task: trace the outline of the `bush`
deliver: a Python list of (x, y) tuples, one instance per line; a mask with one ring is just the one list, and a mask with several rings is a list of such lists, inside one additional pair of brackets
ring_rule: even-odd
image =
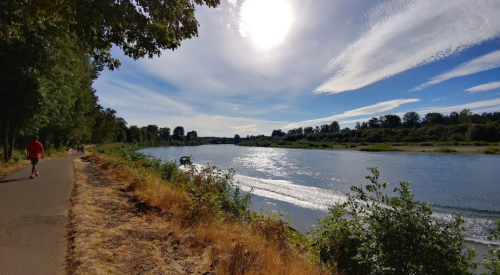
[(292, 232), (290, 229), (290, 221), (287, 216), (281, 212), (276, 214), (263, 211), (263, 213), (259, 214), (252, 212), (250, 225), (252, 229), (269, 241), (276, 245), (281, 249), (284, 248), (292, 237)]
[(226, 172), (219, 169), (214, 166), (206, 166), (200, 169), (192, 164), (187, 172), (178, 172), (172, 181), (174, 185), (179, 187), (188, 194), (188, 202), (189, 210), (186, 217), (188, 220), (194, 223), (201, 220), (209, 220), (215, 218), (219, 220), (224, 218), (224, 212), (229, 214), (237, 218), (241, 217), (246, 211), (251, 202), (251, 192), (242, 194), (238, 184), (234, 182), (235, 171), (231, 169)]
[(434, 152), (441, 153), (456, 153), (457, 151), (458, 150), (447, 148), (441, 148), (434, 150)]
[[(487, 274), (500, 275), (500, 247), (497, 246), (495, 247), (490, 244), (489, 246), (488, 244), (488, 250), (489, 254), (488, 256), (484, 258), (484, 260), (483, 264), (486, 269), (490, 271), (489, 273), (484, 273)], [(500, 240), (500, 219), (497, 223), (497, 229), (492, 232), (490, 237), (489, 238), (490, 241), (494, 241), (499, 242)]]
[(24, 156), (18, 152), (14, 152), (13, 157), (12, 155), (12, 160), (13, 158), (14, 162), (19, 164), (24, 158)]
[(434, 146), (433, 143), (427, 142), (423, 142), (419, 143), (419, 146)]
[(461, 215), (457, 215), (452, 222), (446, 222), (432, 217), (432, 211), (427, 203), (415, 202), (409, 186), (409, 182), (401, 182), (400, 187), (393, 190), (396, 194), (392, 197), (384, 193), (387, 183), (378, 184), (379, 172), (376, 168), (369, 168), (373, 176), (365, 177), (372, 182), (364, 187), (350, 187), (354, 194), (349, 196), (345, 203), (336, 205), (329, 209), (329, 213), (324, 219), (319, 221), (319, 226), (311, 234), (311, 249), (317, 259), (326, 264), (334, 273), (343, 274), (470, 274), (468, 270), (473, 269), (478, 265), (474, 263), (475, 253), (473, 249), (465, 247), (463, 221)]
[(493, 147), (490, 147), (486, 148), (482, 151), (486, 154), (495, 154), (500, 153), (500, 148)]

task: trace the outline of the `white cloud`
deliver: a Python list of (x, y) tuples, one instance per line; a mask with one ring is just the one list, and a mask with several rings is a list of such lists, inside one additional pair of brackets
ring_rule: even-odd
[(360, 116), (377, 114), (391, 110), (396, 108), (404, 104), (416, 102), (421, 101), (418, 99), (397, 99), (389, 101), (382, 102), (372, 105), (348, 111), (341, 114), (328, 117), (289, 124), (283, 127), (285, 129), (291, 129), (300, 127), (305, 126), (312, 126), (323, 122), (327, 122), (329, 123), (333, 121), (342, 119), (347, 118)]
[(117, 79), (109, 78), (105, 76), (101, 76), (94, 86), (99, 92), (99, 101), (105, 105), (115, 109), (126, 108), (142, 111), (154, 111), (166, 114), (183, 114), (188, 115), (194, 112), (192, 107), (177, 100), (172, 97), (155, 91), (144, 86), (140, 86), (129, 82)]
[(452, 112), (459, 112), (464, 109), (469, 109), (474, 112), (481, 112), (487, 109), (492, 111), (497, 110), (495, 111), (500, 111), (500, 98), (496, 98), (498, 99), (494, 99), (483, 101), (473, 102), (465, 104), (458, 105), (452, 106), (444, 106), (425, 108), (416, 111), (423, 115), (433, 112), (439, 113), (448, 114)]
[(443, 97), (445, 98), (440, 98), (432, 99), (429, 101), (435, 102), (447, 99), (447, 97)]
[(392, 0), (379, 5), (366, 15), (366, 30), (363, 35), (338, 56), (330, 61), (327, 71), (335, 71), (334, 76), (317, 88), (316, 93), (339, 93), (358, 89), (407, 70), (445, 58), (472, 46), (494, 38), (500, 36), (500, 21), (498, 17), (500, 10), (500, 0), (484, 0), (480, 1), (462, 0), (445, 1), (441, 0)]
[(494, 69), (500, 67), (500, 50), (498, 50), (474, 59), (471, 61), (462, 64), (448, 72), (439, 75), (433, 78), (429, 81), (410, 90), (411, 91), (418, 91), (445, 81), (454, 78), (473, 74), (488, 70)]
[(500, 88), (500, 81), (496, 82), (489, 82), (491, 83), (475, 86), (465, 90), (471, 93), (486, 91), (495, 89)]

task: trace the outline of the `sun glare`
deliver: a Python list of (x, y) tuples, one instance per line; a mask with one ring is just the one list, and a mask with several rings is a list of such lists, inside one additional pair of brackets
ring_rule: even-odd
[(241, 7), (240, 16), (240, 22), (239, 31), (242, 37), (249, 37), (257, 47), (266, 48), (271, 48), (281, 43), (284, 39), (290, 27), (292, 19), (292, 13), (290, 5), (286, 0), (246, 0)]

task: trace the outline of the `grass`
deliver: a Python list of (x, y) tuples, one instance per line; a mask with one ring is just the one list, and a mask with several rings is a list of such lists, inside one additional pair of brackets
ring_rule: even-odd
[(433, 152), (440, 153), (457, 153), (457, 150), (448, 148), (438, 148), (440, 149), (433, 150)]
[(500, 152), (500, 148), (496, 147), (489, 147), (484, 149), (481, 151), (485, 154), (499, 154)]
[[(160, 173), (153, 169), (155, 163), (135, 157), (135, 161), (121, 157), (107, 149), (107, 154), (93, 154), (92, 161), (108, 172), (123, 185), (122, 189), (129, 190), (138, 201), (153, 209), (158, 209), (158, 213), (148, 214), (154, 219), (165, 217), (159, 226), (164, 229), (165, 238), (173, 238), (172, 242), (178, 243), (186, 257), (193, 260), (191, 271), (210, 272), (217, 274), (321, 274), (321, 268), (313, 263), (298, 245), (296, 240), (302, 235), (288, 229), (290, 224), (278, 217), (270, 215), (245, 214), (240, 218), (227, 212), (215, 213), (209, 209), (212, 205), (192, 198), (197, 186), (186, 189), (182, 187), (182, 181), (189, 181), (198, 176), (180, 171), (168, 181), (163, 180)], [(129, 253), (127, 249), (110, 251), (106, 246), (106, 240), (112, 237), (103, 232), (95, 232), (95, 245), (88, 245), (88, 240), (79, 241), (80, 245), (85, 245), (88, 251), (95, 254), (95, 265), (103, 269), (103, 274), (111, 270), (112, 258), (126, 260)], [(155, 245), (152, 241), (148, 248), (134, 249), (137, 258), (154, 258), (160, 256), (142, 255), (151, 251), (158, 251), (161, 241)], [(144, 225), (128, 223), (120, 226), (140, 230)], [(200, 187), (207, 184), (205, 177), (198, 177)], [(89, 193), (87, 197), (102, 200), (104, 195), (97, 196)], [(205, 209), (192, 216), (193, 204), (195, 209)], [(97, 220), (90, 223), (96, 226), (104, 222)], [(93, 202), (88, 202), (86, 207), (90, 209), (94, 207)], [(162, 270), (166, 268), (157, 263), (157, 269)], [(88, 214), (88, 211), (82, 210), (81, 215)], [(125, 219), (122, 214), (117, 220)], [(114, 230), (116, 234), (124, 230)], [(101, 218), (106, 220), (106, 214)], [(82, 261), (74, 258), (75, 262)], [(82, 272), (73, 274), (86, 274)], [(86, 257), (82, 251), (82, 257)], [(90, 187), (87, 191), (92, 192)]]
[(27, 166), (30, 164), (30, 160), (26, 160), (26, 158), (21, 152), (16, 150), (13, 154), (13, 158), (7, 162), (3, 162), (3, 151), (0, 151), (0, 155), (1, 159), (0, 162), (0, 179), (1, 179), (7, 175)]
[(373, 145), (367, 148), (363, 148), (358, 151), (378, 152), (396, 152), (405, 151), (404, 149), (398, 148), (393, 148), (390, 146), (386, 144), (375, 144), (377, 145)]

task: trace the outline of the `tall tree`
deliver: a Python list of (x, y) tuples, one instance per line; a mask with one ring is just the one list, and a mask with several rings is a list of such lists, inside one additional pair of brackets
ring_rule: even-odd
[(333, 133), (338, 133), (340, 130), (340, 126), (338, 122), (337, 121), (333, 121), (330, 125), (330, 132)]
[(416, 112), (407, 112), (403, 117), (403, 123), (405, 127), (412, 128), (418, 126), (420, 122), (420, 115)]
[(174, 129), (173, 134), (173, 139), (176, 140), (183, 140), (184, 138), (184, 128), (182, 126), (178, 126)]

